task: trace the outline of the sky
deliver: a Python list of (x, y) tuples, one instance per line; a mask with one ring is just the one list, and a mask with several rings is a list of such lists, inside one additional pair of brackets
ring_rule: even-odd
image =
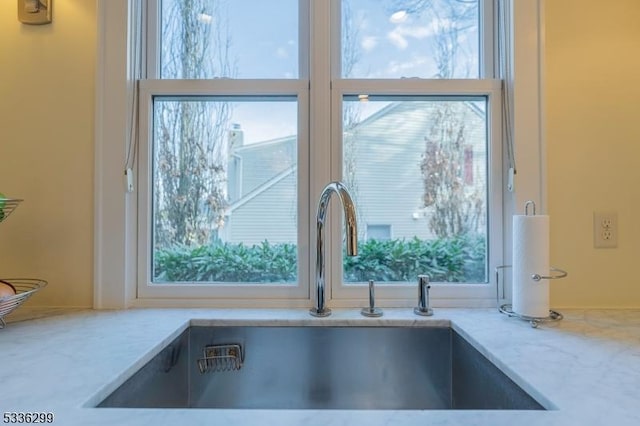
[[(392, 0), (349, 0), (351, 14), (357, 36), (356, 49), (358, 56), (351, 78), (393, 78), (412, 77), (431, 78), (436, 72), (431, 45), (439, 23), (425, 14), (419, 16), (405, 13), (402, 9), (395, 10), (391, 8)], [(231, 34), (231, 54), (237, 66), (237, 78), (299, 78), (298, 0), (222, 0), (228, 10), (225, 18)], [(232, 122), (240, 124), (244, 131), (245, 143), (252, 143), (295, 134), (297, 123), (295, 105), (288, 103), (262, 104), (253, 106), (247, 103), (235, 107)], [(477, 40), (472, 36), (464, 35), (459, 40), (466, 57), (477, 57)], [(477, 59), (464, 69), (477, 69)], [(215, 18), (208, 23), (216, 25)]]
[[(356, 78), (390, 78), (413, 77), (431, 78), (436, 72), (430, 45), (439, 25), (446, 25), (446, 20), (436, 22), (428, 14), (416, 15), (391, 8), (392, 0), (349, 0), (352, 20), (357, 28), (357, 47), (360, 58), (356, 66)], [(227, 0), (232, 41), (233, 54), (237, 59), (239, 78), (298, 78), (298, 0)], [(465, 34), (458, 40), (469, 57), (477, 56), (477, 39)], [(470, 66), (477, 68), (477, 60)], [(461, 70), (459, 77), (465, 77)], [(478, 76), (476, 71), (471, 77)]]

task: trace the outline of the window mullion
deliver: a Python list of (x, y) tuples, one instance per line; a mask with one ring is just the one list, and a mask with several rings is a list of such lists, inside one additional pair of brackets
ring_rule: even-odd
[(330, 153), (330, 130), (331, 118), (329, 113), (331, 102), (330, 96), (331, 82), (331, 72), (330, 67), (331, 59), (329, 35), (330, 31), (330, 11), (329, 2), (323, 1), (311, 1), (311, 25), (309, 49), (310, 53), (310, 127), (312, 146), (312, 156), (311, 173), (312, 177), (311, 192), (312, 198), (317, 199), (322, 189), (322, 183), (327, 181), (331, 178), (328, 168)]
[[(316, 235), (315, 223), (316, 219), (317, 200), (325, 184), (331, 180), (330, 166), (331, 160), (331, 114), (331, 98), (330, 94), (331, 82), (331, 72), (330, 19), (331, 11), (330, 2), (323, 0), (310, 0), (310, 36), (309, 40), (310, 82), (310, 189), (309, 216), (311, 225), (309, 231), (310, 241), (315, 241)], [(313, 284), (315, 280), (315, 250), (309, 250), (310, 262), (310, 269), (309, 282)], [(331, 262), (326, 262), (326, 276), (331, 277)], [(326, 289), (330, 292), (330, 286)]]

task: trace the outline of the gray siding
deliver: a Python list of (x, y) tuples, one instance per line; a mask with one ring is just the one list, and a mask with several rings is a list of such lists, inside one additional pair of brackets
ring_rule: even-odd
[[(360, 238), (366, 238), (367, 225), (391, 225), (391, 238), (411, 238), (416, 236), (422, 239), (433, 238), (428, 225), (429, 209), (424, 209), (422, 200), (423, 184), (420, 166), (425, 146), (425, 138), (433, 126), (434, 102), (394, 103), (365, 120), (351, 132), (355, 140), (355, 184), (351, 188), (358, 211)], [(273, 179), (294, 165), (297, 140), (291, 137), (269, 142), (241, 147), (234, 153), (242, 159), (239, 174), (242, 181), (239, 199), (233, 205), (222, 238), (230, 242), (242, 242), (246, 244), (256, 244), (266, 240), (273, 242), (296, 242), (296, 189), (297, 169), (275, 184)], [(486, 186), (486, 133), (484, 113), (465, 102), (460, 102), (456, 106), (463, 115), (465, 124), (465, 143), (473, 148), (473, 185), (481, 187)]]
[[(391, 225), (392, 238), (410, 238), (414, 236), (425, 239), (433, 237), (428, 227), (429, 212), (422, 216), (422, 202), (423, 184), (420, 166), (425, 146), (424, 136), (428, 134), (432, 124), (430, 117), (433, 112), (434, 104), (429, 102), (421, 103), (414, 102), (410, 104), (394, 104), (388, 110), (362, 123), (353, 133), (356, 140), (355, 195), (362, 232), (366, 231), (366, 224), (382, 225), (387, 224)], [(486, 135), (484, 119), (475, 112), (461, 104), (465, 111), (468, 143), (474, 147), (474, 185), (484, 185), (486, 178), (486, 166), (483, 160), (486, 155)], [(419, 214), (419, 218), (414, 218), (414, 213)]]
[(297, 200), (296, 187), (297, 173), (294, 171), (281, 180), (260, 193), (232, 212), (228, 218), (225, 233), (222, 237), (225, 241), (249, 245), (258, 244), (266, 240), (272, 243), (297, 243)]

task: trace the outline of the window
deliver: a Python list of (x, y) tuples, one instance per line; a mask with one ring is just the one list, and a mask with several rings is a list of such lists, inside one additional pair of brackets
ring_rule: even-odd
[[(347, 282), (363, 282), (371, 279), (383, 282), (406, 282), (426, 272), (434, 282), (465, 283), (487, 283), (487, 242), (489, 238), (488, 218), (489, 202), (490, 181), (487, 170), (489, 148), (492, 144), (487, 123), (489, 102), (487, 96), (467, 96), (451, 95), (434, 97), (426, 94), (409, 96), (369, 95), (365, 103), (354, 96), (343, 97), (344, 110), (359, 119), (346, 118), (344, 127), (348, 129), (343, 146), (343, 169), (349, 170), (348, 186), (352, 189), (361, 222), (386, 223), (386, 244), (380, 244), (379, 234), (369, 225), (360, 242), (361, 253), (356, 260), (347, 258), (344, 273)], [(473, 167), (479, 176), (473, 186), (465, 181), (469, 146), (478, 153)], [(376, 265), (370, 271), (362, 265)], [(389, 232), (392, 226), (394, 230), (393, 240)]]
[(299, 2), (295, 0), (262, 1), (246, 0), (149, 0), (148, 27), (146, 42), (147, 74), (140, 84), (141, 122), (145, 124), (140, 133), (140, 210), (143, 226), (139, 227), (139, 294), (143, 297), (165, 297), (179, 291), (207, 296), (206, 286), (215, 287), (214, 295), (261, 295), (265, 297), (303, 297), (308, 290), (300, 284), (302, 274), (308, 273), (308, 255), (302, 251), (300, 229), (308, 229), (307, 207), (308, 161), (308, 79), (300, 79), (299, 44), (307, 35), (299, 33)]
[[(302, 249), (312, 227), (299, 220), (299, 206), (313, 210), (313, 200), (302, 197), (307, 187), (338, 179), (344, 181), (355, 199), (361, 222), (389, 223), (384, 243), (361, 227), (359, 258), (345, 260), (342, 275), (336, 267), (332, 279), (338, 298), (340, 283), (355, 285), (371, 279), (406, 286), (420, 274), (428, 273), (434, 282), (487, 284), (489, 217), (490, 180), (487, 172), (491, 149), (499, 152), (500, 140), (489, 119), (499, 100), (485, 65), (493, 62), (489, 52), (481, 50), (481, 1), (438, 0), (424, 5), (411, 1), (342, 0), (319, 5), (291, 0), (274, 1), (174, 0), (157, 0), (158, 14), (149, 15), (150, 29), (147, 40), (148, 76), (141, 82), (143, 120), (150, 132), (141, 132), (141, 176), (144, 201), (138, 205), (149, 221), (140, 230), (140, 295), (156, 296), (191, 285), (221, 287), (230, 294), (253, 283), (255, 292), (269, 298), (288, 286), (308, 292), (300, 278), (308, 275), (309, 254)], [(311, 157), (313, 166), (333, 171), (326, 179), (298, 160), (324, 142), (312, 130), (309, 139), (299, 130), (328, 116), (331, 129), (329, 159)], [(313, 39), (330, 41), (330, 61), (323, 61), (297, 22), (314, 21)], [(465, 152), (469, 145), (479, 154), (472, 166), (482, 178), (473, 185), (465, 185)], [(332, 86), (325, 94), (312, 92), (305, 102), (304, 88), (328, 83)], [(445, 89), (433, 94), (434, 81), (447, 80)], [(297, 62), (303, 56), (318, 61), (315, 67)], [(326, 241), (336, 254), (340, 239)], [(319, 26), (323, 12), (330, 19), (327, 27)], [(341, 64), (339, 76), (329, 68), (336, 61)], [(342, 117), (329, 116), (333, 106), (342, 111)], [(340, 265), (341, 258), (334, 256), (332, 265)], [(298, 46), (310, 46), (307, 54)]]
[(366, 238), (368, 239), (382, 241), (386, 241), (391, 239), (391, 225), (367, 224), (366, 231)]
[[(325, 183), (342, 179), (350, 189), (358, 207), (360, 259), (343, 259), (340, 220), (333, 216), (326, 238), (331, 302), (337, 306), (358, 304), (367, 297), (362, 285), (371, 278), (382, 283), (376, 294), (393, 305), (405, 305), (415, 298), (415, 274), (427, 272), (435, 276), (434, 299), (491, 299), (495, 294), (490, 271), (503, 261), (503, 181), (501, 83), (496, 77), (493, 1), (436, 0), (427, 3), (413, 0), (282, 0), (266, 2), (258, 0), (145, 0), (144, 5), (132, 0), (127, 10), (107, 2), (101, 6), (102, 25), (131, 16), (134, 30), (130, 41), (118, 39), (119, 46), (145, 46), (137, 57), (145, 57), (140, 76), (138, 144), (127, 147), (136, 154), (137, 186), (113, 221), (123, 230), (125, 260), (114, 260), (125, 281), (124, 300), (149, 300), (212, 297), (234, 304), (252, 298), (287, 306), (308, 306), (312, 297), (314, 220), (317, 198)], [(98, 239), (98, 288), (105, 282), (104, 263), (119, 256), (102, 256), (111, 249), (104, 233)], [(375, 239), (388, 245), (376, 248), (381, 253), (393, 253), (395, 265), (373, 263), (365, 255)], [(96, 226), (103, 230), (110, 219), (104, 202)], [(114, 156), (99, 163), (97, 182), (105, 181), (107, 166)], [(98, 152), (116, 152), (102, 141), (110, 131), (103, 129)], [(114, 104), (119, 92), (104, 92), (101, 102)], [(528, 19), (523, 7), (512, 14), (518, 19)], [(137, 271), (138, 288), (132, 293), (132, 271)], [(136, 244), (137, 262), (131, 264), (132, 245)], [(103, 113), (103, 128), (114, 111)], [(441, 259), (434, 251), (443, 245), (445, 254)], [(116, 36), (106, 34), (107, 42), (116, 43)], [(123, 63), (126, 49), (117, 50)], [(120, 129), (131, 127), (119, 118)], [(125, 230), (138, 228), (135, 237)], [(104, 58), (115, 54), (105, 49)], [(136, 54), (127, 63), (136, 64)]]
[[(297, 103), (295, 98), (267, 97), (252, 99), (245, 97), (194, 97), (190, 99), (154, 96), (153, 102), (150, 193), (152, 198), (151, 232), (152, 282), (297, 282), (297, 137), (296, 133)], [(285, 129), (283, 133), (278, 133), (279, 129), (262, 123), (253, 117), (268, 117)], [(245, 139), (245, 134), (259, 134), (267, 140)], [(206, 259), (206, 264), (193, 265), (193, 258)], [(243, 121), (243, 129), (237, 124), (227, 124)], [(259, 262), (251, 263), (256, 256)], [(278, 260), (276, 256), (287, 256)]]
[[(490, 297), (489, 270), (501, 262), (501, 171), (490, 166), (501, 164), (500, 85), (495, 78), (492, 21), (492, 2), (439, 0), (433, 2), (353, 0), (341, 2), (339, 75), (332, 71), (332, 110), (342, 112), (333, 116), (335, 126), (332, 142), (341, 177), (350, 189), (358, 207), (358, 218), (361, 223), (389, 224), (384, 238), (378, 238), (369, 225), (361, 232), (358, 258), (334, 257), (331, 264), (338, 265), (343, 259), (343, 268), (332, 274), (334, 300), (361, 299), (363, 284), (372, 279), (378, 283), (377, 296), (390, 300), (412, 300), (415, 296), (415, 282), (419, 274), (428, 274), (433, 282), (441, 283), (433, 292), (443, 297)], [(471, 147), (475, 155), (471, 166), (477, 177), (473, 185), (466, 185), (465, 151)], [(334, 241), (333, 253), (339, 252), (339, 241)]]

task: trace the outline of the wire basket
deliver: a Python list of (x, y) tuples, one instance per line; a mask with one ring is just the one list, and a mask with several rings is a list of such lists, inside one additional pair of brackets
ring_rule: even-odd
[(16, 309), (32, 295), (47, 285), (46, 281), (38, 279), (22, 278), (8, 278), (4, 279), (0, 279), (1, 283), (9, 284), (15, 288), (16, 294), (0, 298), (0, 329), (4, 328), (6, 324), (4, 320), (4, 317)]
[(220, 344), (206, 346), (203, 351), (203, 357), (197, 360), (198, 366), (201, 374), (212, 372), (219, 372), (241, 370), (244, 360), (244, 352), (242, 346), (239, 344)]
[(0, 198), (0, 222), (4, 221), (15, 209), (23, 200), (19, 199)]

